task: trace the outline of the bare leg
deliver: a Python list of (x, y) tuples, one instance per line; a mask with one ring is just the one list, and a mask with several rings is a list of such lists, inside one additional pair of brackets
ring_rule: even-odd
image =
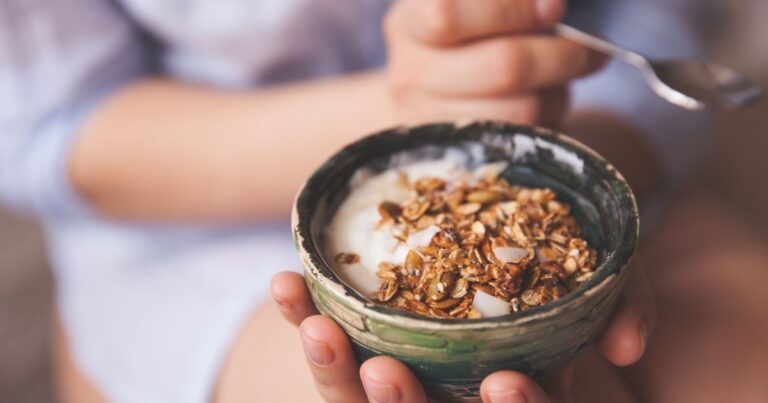
[(54, 321), (52, 342), (53, 346), (52, 350), (53, 354), (52, 359), (54, 378), (54, 383), (57, 399), (61, 403), (101, 403), (106, 401), (99, 392), (77, 369), (68, 347), (65, 333), (58, 318), (55, 318)]
[(744, 223), (742, 218), (728, 212), (724, 206), (702, 197), (692, 196), (682, 200), (672, 209), (667, 220), (645, 249), (647, 268), (657, 295), (658, 324), (645, 358), (628, 372), (634, 389), (644, 402), (768, 402), (768, 295), (768, 239)]
[(276, 305), (270, 301), (255, 312), (245, 325), (232, 348), (221, 372), (218, 386), (213, 399), (215, 403), (259, 402), (322, 402), (315, 390), (309, 368), (306, 364), (298, 330), (282, 319)]
[(637, 401), (616, 367), (609, 363), (597, 352), (593, 345), (587, 349), (577, 360), (573, 368), (573, 377), (571, 381), (571, 392), (572, 400), (565, 400), (565, 402), (578, 403), (596, 403), (600, 402), (621, 403), (632, 403)]
[[(263, 402), (319, 402), (308, 368), (305, 362), (298, 331), (280, 317), (276, 306), (271, 302), (260, 307), (244, 325), (223, 366), (218, 384), (212, 400), (218, 403)], [(57, 396), (61, 403), (102, 403), (106, 401), (95, 386), (79, 372), (67, 347), (66, 335), (57, 320), (53, 341), (54, 345), (54, 354), (53, 358)]]

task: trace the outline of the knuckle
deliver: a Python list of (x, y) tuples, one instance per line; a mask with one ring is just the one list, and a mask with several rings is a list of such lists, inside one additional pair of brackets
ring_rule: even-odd
[(434, 0), (427, 8), (423, 27), (426, 38), (425, 39), (432, 42), (443, 42), (450, 39), (455, 33), (458, 27), (459, 16), (455, 5), (452, 0)]
[(399, 103), (404, 101), (408, 99), (411, 91), (410, 86), (404, 83), (400, 82), (392, 82), (389, 87), (389, 93), (391, 98), (394, 102)]
[(525, 48), (513, 42), (510, 42), (502, 47), (490, 63), (490, 77), (493, 77), (496, 82), (495, 87), (495, 92), (499, 93), (510, 92), (514, 92), (524, 88), (526, 80), (529, 61), (526, 54)]
[(555, 0), (547, 2), (546, 4), (541, 4), (537, 2), (531, 1), (528, 2), (528, 15), (530, 20), (534, 26), (548, 26), (562, 20), (566, 11), (566, 1), (562, 0)]
[(534, 0), (519, 0), (515, 1), (509, 1), (505, 2), (510, 21), (510, 25), (522, 31), (532, 30), (544, 24), (541, 20), (538, 15), (536, 3)]
[(314, 379), (315, 377), (316, 387), (325, 393), (331, 393), (335, 391), (339, 385), (339, 379), (332, 373), (327, 372), (324, 370), (317, 370), (316, 369)]

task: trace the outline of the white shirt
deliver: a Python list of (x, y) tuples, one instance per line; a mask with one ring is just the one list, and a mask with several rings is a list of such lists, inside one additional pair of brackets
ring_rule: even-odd
[[(265, 295), (269, 278), (277, 269), (298, 268), (286, 222), (218, 226), (159, 226), (110, 220), (91, 211), (72, 189), (64, 169), (77, 129), (94, 106), (122, 85), (150, 74), (165, 74), (214, 86), (249, 87), (329, 75), (383, 65), (385, 54), (379, 26), (389, 0), (121, 0), (0, 0), (0, 201), (40, 218), (46, 230), (57, 287), (58, 306), (78, 366), (112, 402), (202, 402), (208, 399), (221, 360), (247, 314)], [(691, 128), (701, 124), (701, 118), (658, 101), (634, 73), (614, 63), (605, 72), (576, 84), (574, 102), (613, 110), (643, 128), (658, 147), (675, 177), (683, 176), (702, 140)], [(679, 8), (667, 13), (664, 0), (632, 1), (581, 0), (570, 3), (579, 11), (590, 11), (572, 18), (647, 53), (688, 54), (696, 48), (689, 26), (687, 5), (697, 1), (671, 1)]]

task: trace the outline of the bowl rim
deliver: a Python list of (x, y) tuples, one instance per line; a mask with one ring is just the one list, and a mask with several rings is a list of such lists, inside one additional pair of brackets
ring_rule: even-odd
[[(398, 126), (382, 130), (361, 138), (345, 146), (327, 159), (307, 180), (298, 191), (292, 208), (292, 232), (299, 255), (306, 271), (326, 290), (338, 297), (358, 313), (380, 322), (413, 329), (431, 330), (472, 329), (476, 330), (512, 326), (545, 319), (554, 316), (578, 303), (580, 298), (589, 297), (615, 280), (618, 274), (627, 267), (636, 249), (639, 236), (639, 216), (635, 196), (622, 174), (610, 163), (594, 150), (569, 136), (546, 128), (485, 120), (441, 122), (409, 126)], [(468, 130), (477, 129), (491, 133), (509, 136), (521, 135), (548, 140), (573, 152), (583, 159), (587, 159), (600, 171), (614, 180), (607, 186), (618, 196), (620, 216), (625, 226), (621, 232), (622, 240), (617, 248), (608, 251), (603, 261), (596, 269), (594, 274), (585, 284), (558, 300), (523, 311), (497, 317), (474, 319), (449, 319), (425, 317), (379, 304), (365, 297), (338, 278), (325, 260), (321, 249), (314, 243), (309, 230), (311, 221), (307, 207), (302, 213), (300, 206), (305, 206), (309, 185), (322, 179), (330, 163), (383, 136), (397, 136), (404, 140), (415, 131), (437, 129), (449, 130), (452, 138), (467, 138)], [(317, 267), (324, 267), (330, 276), (320, 271)], [(380, 155), (389, 155), (389, 151)]]

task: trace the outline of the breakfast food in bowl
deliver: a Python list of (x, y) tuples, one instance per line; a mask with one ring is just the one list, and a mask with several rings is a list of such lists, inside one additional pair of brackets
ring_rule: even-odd
[(580, 235), (581, 231), (567, 204), (559, 200), (552, 189), (515, 186), (500, 176), (505, 163), (487, 164), (471, 169), (459, 166), (451, 160), (440, 160), (415, 163), (369, 177), (359, 178), (350, 185), (350, 194), (339, 207), (327, 231), (328, 252), (334, 271), (352, 287), (374, 300), (391, 307), (434, 318), (473, 319), (493, 317), (526, 310), (559, 299), (590, 278), (594, 270), (597, 254)]

